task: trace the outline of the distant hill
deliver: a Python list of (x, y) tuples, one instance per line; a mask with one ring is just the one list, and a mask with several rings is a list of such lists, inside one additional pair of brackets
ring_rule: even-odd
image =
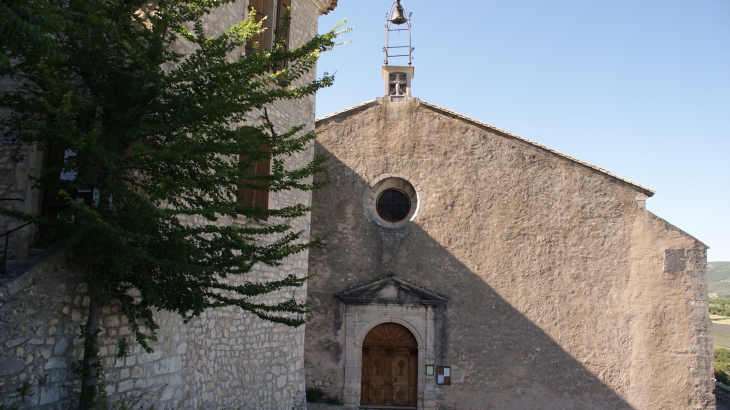
[(708, 287), (708, 293), (711, 294), (716, 293), (718, 297), (730, 297), (730, 262), (708, 262), (707, 265)]

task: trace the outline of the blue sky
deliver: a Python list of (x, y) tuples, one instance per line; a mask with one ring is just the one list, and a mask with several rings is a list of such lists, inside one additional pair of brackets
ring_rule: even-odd
[[(495, 126), (593, 164), (657, 191), (647, 202), (647, 208), (710, 246), (708, 261), (730, 261), (730, 0), (687, 0), (537, 1), (532, 0), (439, 2), (426, 0), (403, 1), (412, 15), (415, 77), (412, 84), (414, 96)], [(381, 96), (385, 14), (393, 2), (385, 0), (340, 0), (337, 9), (320, 19), (320, 31), (325, 31), (346, 17), (354, 31), (341, 37), (352, 42), (324, 55), (318, 64), (318, 72), (336, 72), (336, 85), (317, 94), (317, 117)]]

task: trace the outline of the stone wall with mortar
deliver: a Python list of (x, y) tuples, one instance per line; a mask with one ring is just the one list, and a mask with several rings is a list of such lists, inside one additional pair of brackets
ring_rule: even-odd
[[(123, 359), (116, 359), (119, 339), (131, 337), (131, 330), (112, 303), (103, 310), (101, 342), (107, 392), (112, 402), (135, 398), (155, 403), (161, 408), (181, 407), (192, 408), (290, 409), (294, 404), (302, 402), (304, 390), (304, 326), (293, 328), (260, 320), (256, 316), (231, 308), (208, 311), (185, 325), (175, 313), (159, 312), (154, 317), (160, 326), (153, 353), (149, 354), (133, 343), (130, 355)], [(43, 409), (69, 408), (79, 384), (72, 374), (72, 366), (82, 355), (78, 325), (85, 323), (88, 303), (83, 273), (67, 268), (61, 256), (49, 259), (34, 260), (35, 274), (22, 276), (20, 282), (3, 283), (0, 313), (0, 403), (12, 401), (13, 394), (27, 382), (29, 395), (25, 399), (26, 407)], [(283, 132), (293, 126), (305, 124), (304, 132), (313, 130), (315, 97), (311, 96), (300, 100), (278, 102), (266, 108), (277, 132)], [(321, 1), (293, 0), (290, 44), (296, 47), (316, 34)], [(246, 280), (277, 280), (292, 274), (302, 277), (308, 274), (308, 254), (303, 252), (288, 258), (278, 267), (258, 266)], [(247, 2), (239, 1), (217, 9), (205, 25), (211, 33), (219, 32), (245, 17)], [(269, 207), (276, 208), (299, 203), (307, 205), (311, 203), (311, 192), (288, 191), (270, 194)], [(261, 302), (276, 303), (294, 297), (302, 302), (306, 297), (306, 286), (261, 297)], [(303, 166), (313, 158), (314, 147), (286, 159), (285, 167), (289, 169)], [(308, 240), (310, 220), (308, 216), (291, 221), (292, 229), (305, 231), (302, 240)], [(24, 164), (12, 164), (0, 145), (0, 166), (5, 165), (11, 174)], [(260, 124), (262, 112), (251, 112), (250, 124)], [(224, 219), (218, 223), (247, 225), (250, 221)], [(302, 81), (311, 81), (315, 74), (310, 72)], [(21, 193), (24, 188), (17, 184), (11, 188)]]
[(0, 402), (8, 404), (19, 398), (17, 391), (27, 384), (27, 392), (23, 400), (24, 407), (35, 408), (67, 408), (69, 403), (72, 364), (78, 357), (78, 348), (81, 342), (78, 338), (78, 325), (82, 319), (82, 311), (88, 302), (79, 274), (61, 267), (62, 256), (50, 250), (38, 256), (41, 260), (36, 262), (30, 271), (12, 281), (2, 278), (0, 289)]
[[(171, 313), (159, 312), (155, 317), (160, 326), (157, 343), (151, 344), (155, 352), (147, 353), (134, 343), (127, 358), (116, 358), (120, 338), (131, 340), (131, 330), (114, 303), (103, 309), (100, 355), (104, 362), (106, 391), (112, 403), (122, 399), (141, 400), (166, 408), (180, 405), (184, 408), (288, 409), (303, 397), (303, 330), (266, 322), (232, 309), (209, 311), (187, 324)], [(8, 404), (19, 399), (17, 392), (27, 383), (28, 388), (23, 407), (43, 409), (71, 408), (79, 391), (78, 379), (73, 375), (73, 369), (83, 355), (83, 342), (79, 336), (79, 325), (85, 324), (89, 298), (83, 273), (66, 265), (62, 251), (39, 255), (40, 260), (34, 260), (31, 277), (23, 277), (21, 286), (4, 282), (0, 288), (0, 391), (0, 402)]]
[[(644, 209), (647, 190), (499, 130), (413, 99), (403, 103), (374, 102), (318, 120), (317, 152), (330, 157), (329, 186), (314, 193), (313, 235), (329, 234), (327, 248), (311, 251), (308, 298), (312, 311), (306, 334), (305, 361), (308, 387), (317, 386), (336, 396), (343, 396), (346, 339), (345, 306), (333, 295), (392, 275), (448, 298), (446, 305), (435, 309), (435, 365), (452, 366), (451, 385), (437, 387), (435, 408), (464, 410), (541, 408), (546, 409), (714, 409), (711, 340), (707, 307), (705, 245)], [(363, 199), (373, 182), (384, 174), (403, 174), (420, 186), (418, 212), (412, 221), (399, 229), (389, 229), (368, 218)]]

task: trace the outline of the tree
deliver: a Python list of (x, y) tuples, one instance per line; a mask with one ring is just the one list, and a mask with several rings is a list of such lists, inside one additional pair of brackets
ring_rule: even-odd
[(10, 64), (6, 51), (12, 50), (11, 54), (21, 51), (26, 54), (31, 53), (43, 55), (44, 57), (58, 61), (63, 61), (68, 57), (59, 51), (52, 38), (48, 34), (53, 31), (63, 29), (67, 23), (57, 15), (45, 13), (43, 2), (29, 2), (10, 0), (0, 0), (0, 65), (7, 69)]
[[(256, 51), (240, 59), (235, 53), (263, 29), (253, 16), (212, 37), (203, 28), (203, 19), (216, 7), (233, 0), (161, 0), (151, 3), (146, 0), (15, 0), (13, 7), (43, 15), (35, 21), (64, 22), (42, 25), (42, 29), (0, 44), (8, 63), (0, 68), (17, 81), (17, 89), (0, 97), (1, 106), (11, 112), (4, 120), (23, 144), (67, 155), (55, 165), (48, 165), (32, 183), (35, 188), (64, 199), (67, 207), (55, 217), (3, 212), (37, 224), (48, 232), (44, 241), (55, 242), (68, 249), (73, 262), (85, 270), (90, 288), (89, 322), (82, 328), (85, 341), (82, 379), (82, 407), (92, 406), (100, 362), (96, 356), (96, 341), (102, 305), (118, 299), (139, 343), (150, 352), (149, 340), (155, 340), (154, 308), (179, 313), (186, 321), (213, 307), (237, 306), (261, 318), (292, 326), (301, 325), (305, 306), (294, 299), (270, 306), (251, 300), (258, 295), (300, 287), (305, 279), (292, 276), (264, 283), (248, 276), (256, 264), (278, 265), (285, 257), (322, 244), (320, 239), (308, 241), (286, 221), (305, 215), (310, 209), (302, 204), (273, 210), (242, 204), (241, 187), (271, 192), (294, 189), (311, 190), (318, 186), (307, 179), (325, 168), (321, 156), (298, 169), (286, 169), (284, 158), (307, 149), (315, 135), (298, 126), (278, 135), (269, 119), (262, 125), (247, 124), (246, 115), (276, 101), (300, 99), (332, 84), (332, 75), (306, 82), (304, 75), (312, 70), (320, 53), (335, 46), (336, 29), (313, 38), (300, 47), (288, 50), (279, 36), (271, 50)], [(226, 218), (262, 219), (270, 216), (281, 222), (268, 226), (239, 227), (220, 222)], [(75, 192), (93, 187), (100, 193), (94, 201), (76, 202)], [(271, 175), (258, 175), (250, 171), (252, 164), (272, 160)], [(194, 48), (188, 55), (178, 51), (182, 43)], [(192, 224), (193, 218), (204, 219), (206, 223)], [(58, 178), (63, 171), (74, 178)], [(45, 47), (55, 52), (38, 52)]]
[(730, 386), (730, 375), (727, 373), (730, 368), (730, 352), (728, 349), (720, 347), (714, 349), (714, 372), (715, 380), (726, 385), (726, 386)]

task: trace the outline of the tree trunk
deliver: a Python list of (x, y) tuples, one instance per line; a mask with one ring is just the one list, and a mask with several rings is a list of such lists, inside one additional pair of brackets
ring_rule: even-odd
[(100, 294), (96, 291), (90, 292), (89, 313), (87, 323), (87, 336), (84, 341), (84, 355), (82, 363), (84, 377), (82, 381), (80, 401), (80, 410), (89, 410), (95, 408), (98, 372), (100, 364), (98, 354), (98, 347), (97, 334), (99, 327), (101, 316), (101, 311)]

